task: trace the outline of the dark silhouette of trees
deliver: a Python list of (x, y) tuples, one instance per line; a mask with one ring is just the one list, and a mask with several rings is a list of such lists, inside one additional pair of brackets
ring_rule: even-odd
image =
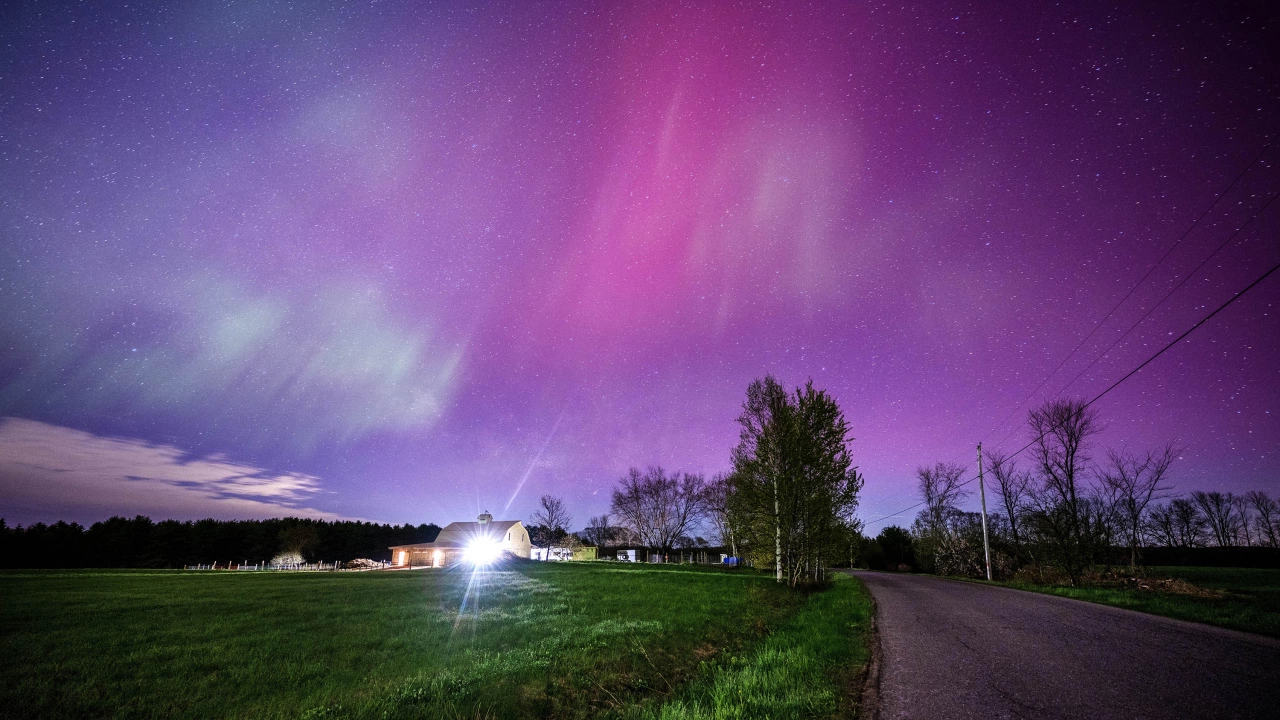
[(887, 569), (898, 570), (901, 566), (912, 567), (916, 566), (916, 559), (913, 538), (907, 530), (897, 526), (889, 526), (882, 529), (875, 539), (881, 550)]
[(1280, 502), (1271, 498), (1263, 491), (1250, 491), (1244, 495), (1254, 514), (1256, 532), (1260, 544), (1274, 548), (1280, 547)]
[(1194, 503), (1184, 498), (1176, 498), (1165, 504), (1156, 504), (1150, 509), (1145, 523), (1149, 542), (1153, 541), (1156, 545), (1173, 548), (1184, 548), (1201, 547), (1204, 543), (1204, 535), (1207, 525), (1203, 515)]
[(990, 475), (993, 479), (995, 493), (1003, 510), (1009, 529), (1009, 539), (1015, 559), (1020, 562), (1032, 559), (1032, 555), (1025, 541), (1023, 526), (1023, 520), (1029, 509), (1029, 501), (1033, 479), (1030, 472), (1020, 470), (1013, 459), (998, 451), (986, 450), (984, 455)]
[(1238, 517), (1235, 496), (1231, 493), (1196, 491), (1191, 494), (1191, 499), (1202, 514), (1216, 544), (1222, 547), (1237, 545), (1237, 538), (1240, 528), (1240, 518)]
[(1113, 528), (1113, 505), (1098, 486), (1088, 484), (1089, 453), (1091, 440), (1102, 428), (1095, 411), (1083, 401), (1072, 399), (1052, 399), (1029, 412), (1029, 426), (1033, 439), (1031, 447), (1036, 467), (1036, 483), (1029, 497), (1031, 507), (1028, 515), (1054, 564), (1066, 573), (1072, 584), (1076, 584), (1084, 571), (1097, 559), (1099, 552), (1109, 547)]
[(13, 527), (0, 520), (0, 567), (23, 568), (127, 567), (180, 568), (186, 565), (267, 561), (288, 548), (302, 551), (307, 560), (346, 561), (362, 558), (390, 560), (389, 546), (433, 541), (441, 528), (433, 524), (397, 526), (356, 521), (329, 521), (298, 518), (234, 521), (208, 519), (197, 521), (154, 521), (144, 515), (133, 518), (113, 517), (86, 528), (78, 524), (62, 522)]
[(1154, 500), (1163, 496), (1170, 488), (1165, 482), (1167, 474), (1179, 451), (1171, 443), (1158, 450), (1140, 456), (1127, 452), (1107, 450), (1108, 463), (1100, 472), (1100, 479), (1110, 491), (1110, 498), (1114, 502), (1116, 517), (1130, 551), (1130, 568), (1137, 568), (1139, 548), (1142, 544), (1147, 507)]

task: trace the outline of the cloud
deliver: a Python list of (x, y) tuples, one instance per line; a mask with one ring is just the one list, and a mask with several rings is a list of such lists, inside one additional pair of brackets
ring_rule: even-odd
[(0, 424), (0, 514), (12, 522), (60, 519), (90, 521), (113, 515), (149, 515), (158, 519), (195, 519), (209, 517), (245, 519), (290, 516), (336, 519), (338, 515), (307, 506), (324, 492), (317, 477), (299, 473), (279, 473), (231, 460), (223, 456), (192, 457), (178, 448), (126, 438), (104, 437), (65, 427), (18, 418), (2, 418)]

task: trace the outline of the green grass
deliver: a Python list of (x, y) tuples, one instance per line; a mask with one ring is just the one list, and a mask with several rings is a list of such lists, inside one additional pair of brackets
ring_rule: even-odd
[(731, 656), (708, 668), (704, 677), (674, 698), (660, 705), (637, 708), (627, 716), (641, 720), (723, 720), (753, 718), (855, 717), (860, 672), (867, 662), (870, 621), (872, 612), (870, 597), (861, 582), (850, 576), (837, 576), (833, 588), (817, 594), (778, 632), (763, 642), (761, 647), (746, 656)]
[(844, 692), (838, 684), (861, 660), (865, 597), (856, 583), (844, 582), (807, 598), (758, 573), (600, 563), (556, 564), (524, 563), (512, 570), (475, 575), (454, 571), (296, 574), (154, 571), (28, 571), (0, 573), (0, 717), (502, 718), (627, 716), (734, 717), (711, 709), (730, 688), (751, 689), (744, 696), (779, 703), (775, 717), (820, 717), (834, 713)]
[(1074, 587), (1017, 582), (999, 583), (1012, 587), (1082, 600), (1276, 637), (1280, 637), (1280, 569), (1182, 567), (1161, 566), (1141, 569), (1148, 579), (1180, 579), (1199, 587), (1221, 592), (1221, 597), (1203, 597), (1165, 592), (1112, 587)]

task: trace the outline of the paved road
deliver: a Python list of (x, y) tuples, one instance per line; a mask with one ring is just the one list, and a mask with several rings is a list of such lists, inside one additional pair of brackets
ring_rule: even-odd
[(948, 718), (1280, 718), (1280, 641), (1098, 605), (1015, 590), (921, 576), (860, 572), (859, 576), (875, 596), (882, 654), (879, 690), (881, 720)]

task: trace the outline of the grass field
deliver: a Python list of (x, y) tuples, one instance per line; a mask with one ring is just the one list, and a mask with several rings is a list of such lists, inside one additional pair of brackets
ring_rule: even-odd
[(524, 563), (507, 570), (482, 573), (439, 571), (306, 574), (152, 571), (19, 571), (0, 573), (0, 717), (508, 718), (547, 717), (705, 718), (758, 716), (763, 705), (774, 718), (827, 717), (852, 710), (845, 698), (863, 658), (870, 601), (856, 580), (842, 579), (829, 589), (809, 596), (777, 586), (767, 575), (746, 571), (593, 563), (567, 564)]
[(1280, 637), (1280, 569), (1184, 567), (1161, 566), (1145, 568), (1141, 571), (1148, 579), (1181, 579), (1200, 588), (1216, 592), (1217, 596), (1185, 594), (1114, 587), (1073, 587), (1014, 582), (1001, 584), (1022, 589), (1052, 594), (1245, 631)]

